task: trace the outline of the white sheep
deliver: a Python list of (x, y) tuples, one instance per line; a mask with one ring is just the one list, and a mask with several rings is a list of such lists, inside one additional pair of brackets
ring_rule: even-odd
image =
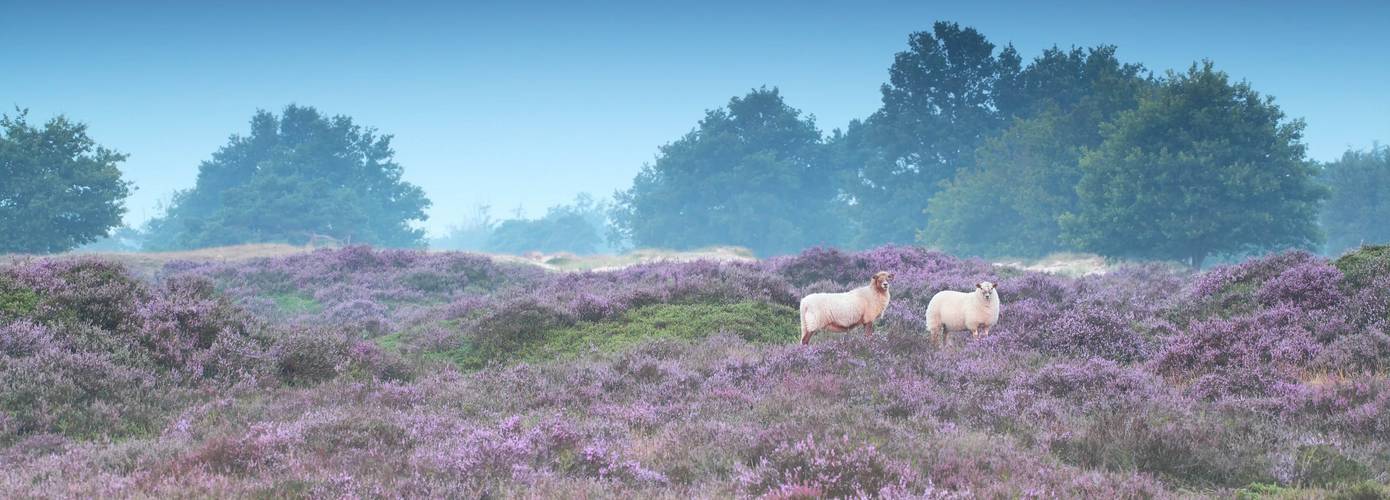
[(940, 336), (939, 346), (947, 345), (947, 334), (951, 332), (969, 330), (976, 339), (983, 335), (987, 336), (991, 327), (997, 323), (1000, 311), (1000, 302), (995, 284), (987, 281), (976, 284), (974, 291), (968, 293), (949, 290), (938, 292), (930, 301), (925, 315), (930, 337), (934, 341)]
[(855, 326), (864, 325), (866, 336), (873, 336), (873, 323), (885, 310), (890, 300), (889, 285), (893, 275), (882, 271), (873, 275), (871, 284), (843, 293), (817, 293), (806, 296), (800, 302), (801, 330), (801, 343), (805, 346), (816, 331), (823, 329), (839, 332), (847, 331)]

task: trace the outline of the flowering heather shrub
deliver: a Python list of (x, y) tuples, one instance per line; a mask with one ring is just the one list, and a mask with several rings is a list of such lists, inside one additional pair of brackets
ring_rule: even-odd
[[(94, 497), (735, 497), (1131, 498), (1226, 497), (1257, 491), (1299, 498), (1382, 491), (1390, 465), (1390, 384), (1385, 380), (1387, 298), (1378, 289), (1352, 295), (1323, 259), (1304, 254), (1282, 254), (1196, 275), (1152, 265), (1121, 267), (1103, 275), (1068, 278), (1005, 269), (908, 246), (851, 253), (822, 249), (756, 263), (659, 263), (608, 272), (553, 273), (462, 255), (354, 248), (236, 264), (173, 264), (153, 281), (134, 280), (117, 267), (82, 260), (23, 262), (0, 271), (0, 497), (71, 496)], [(894, 299), (874, 337), (830, 333), (807, 347), (796, 345), (796, 300), (807, 291), (841, 291), (862, 285), (878, 269), (895, 272)], [(1005, 307), (995, 336), (941, 352), (925, 336), (921, 316), (933, 292), (967, 288), (983, 278), (998, 282)], [(1356, 271), (1373, 285), (1390, 277)]]
[(69, 260), (41, 260), (8, 268), (4, 272), (13, 281), (37, 294), (39, 299), (30, 316), (36, 320), (44, 322), (82, 322), (108, 331), (129, 332), (138, 328), (137, 305), (150, 299), (145, 285), (132, 276), (120, 264), (88, 259)]
[[(531, 283), (546, 274), (536, 266), (497, 263), (481, 255), (461, 253), (434, 253), (412, 250), (377, 250), (356, 246), (339, 249), (328, 249), (280, 258), (260, 259), (234, 263), (171, 263), (162, 271), (165, 276), (190, 274), (208, 277), (242, 305), (276, 319), (290, 319), (309, 325), (323, 323), (322, 311), (328, 311), (332, 322), (361, 331), (362, 336), (375, 336), (395, 329), (401, 319), (416, 312), (420, 306), (444, 303), (467, 296), (488, 293), (513, 285)], [(266, 308), (265, 297), (270, 297), (275, 306)]]
[(139, 305), (136, 313), (140, 323), (136, 336), (140, 344), (153, 354), (155, 361), (162, 366), (180, 369), (195, 377), (204, 375), (204, 364), (212, 346), (221, 338), (236, 339), (250, 336), (254, 327), (251, 318), (231, 305), (229, 301), (216, 294), (213, 284), (206, 279), (191, 277), (178, 277), (166, 280), (157, 300), (152, 300)]
[(1197, 375), (1208, 371), (1226, 369), (1268, 369), (1275, 373), (1294, 374), (1309, 363), (1323, 349), (1302, 323), (1303, 312), (1285, 303), (1254, 314), (1227, 319), (1219, 318), (1194, 322), (1183, 334), (1170, 338), (1154, 359), (1154, 367), (1160, 373), (1171, 375)]
[(1324, 261), (1316, 259), (1311, 259), (1285, 269), (1275, 277), (1264, 282), (1255, 295), (1261, 305), (1270, 306), (1287, 303), (1306, 310), (1315, 310), (1326, 309), (1336, 306), (1342, 299), (1339, 287), (1342, 275), (1336, 268)]
[(1219, 418), (1192, 411), (1184, 405), (1166, 405), (1161, 403), (1140, 405), (1112, 412), (1102, 412), (1083, 421), (1070, 432), (1056, 436), (1048, 444), (1051, 450), (1065, 461), (1088, 467), (1097, 467), (1113, 470), (1138, 470), (1160, 475), (1179, 484), (1237, 486), (1273, 479), (1263, 457), (1264, 450), (1251, 445), (1246, 437)]
[(908, 490), (916, 481), (915, 474), (907, 467), (883, 456), (871, 445), (860, 446), (850, 442), (847, 436), (834, 440), (817, 442), (812, 435), (802, 440), (780, 443), (755, 465), (741, 471), (738, 478), (741, 492), (756, 496), (772, 493), (787, 496), (796, 492), (809, 493), (814, 496), (838, 498), (856, 496), (876, 495), (882, 490), (892, 487)]
[(415, 375), (414, 367), (397, 352), (385, 349), (375, 342), (358, 340), (351, 343), (347, 351), (348, 364), (350, 372), (360, 374), (372, 379), (405, 381), (413, 379)]
[(1390, 373), (1390, 336), (1375, 328), (1368, 328), (1365, 332), (1338, 337), (1322, 350), (1312, 365), (1317, 369), (1333, 372), (1364, 373)]
[(655, 483), (663, 483), (667, 481), (663, 474), (645, 468), (637, 461), (624, 458), (624, 453), (614, 448), (606, 442), (598, 441), (585, 446), (581, 451), (579, 457), (583, 469), (589, 476), (604, 480), (612, 479), (621, 481)]
[(1319, 425), (1330, 425), (1361, 435), (1387, 435), (1390, 431), (1390, 381), (1383, 376), (1360, 376), (1351, 379), (1319, 384), (1289, 384), (1283, 386), (1285, 409), (1292, 414), (1302, 416)]
[(1336, 285), (1339, 281), (1334, 269), (1318, 257), (1304, 251), (1292, 251), (1249, 260), (1235, 265), (1218, 267), (1198, 276), (1183, 293), (1183, 299), (1175, 312), (1177, 317), (1184, 320), (1203, 319), (1214, 315), (1227, 317), (1253, 312), (1261, 306), (1269, 306), (1283, 302), (1304, 309), (1312, 310), (1332, 306), (1336, 301)]
[[(22, 355), (0, 354), (0, 413), (5, 414), (5, 432), (0, 434), (0, 446), (29, 435), (54, 433), (83, 438), (118, 436), (148, 432), (161, 417), (165, 407), (173, 398), (171, 384), (152, 373), (117, 363), (111, 356), (98, 353), (76, 353), (55, 347), (51, 338), (39, 341), (44, 345), (29, 347), (33, 349)], [(0, 328), (0, 335), (6, 336), (26, 333), (17, 330), (44, 328), (14, 323)]]
[(944, 289), (967, 290), (981, 280), (1001, 281), (994, 267), (980, 260), (964, 260), (918, 247), (885, 246), (876, 249), (855, 253), (847, 253), (834, 249), (812, 248), (799, 255), (774, 258), (763, 263), (764, 269), (785, 277), (796, 289), (797, 298), (813, 292), (846, 291), (853, 288), (867, 285), (870, 278), (877, 271), (887, 270), (893, 273), (893, 301), (885, 315), (890, 314), (896, 304), (918, 304), (924, 309), (931, 296)]
[[(1094, 356), (1124, 362), (1131, 362), (1146, 359), (1151, 349), (1150, 343), (1139, 327), (1139, 318), (1132, 312), (1083, 304), (1075, 305), (1056, 314), (1055, 310), (1034, 314), (1030, 309), (1047, 308), (1031, 299), (1019, 304), (1019, 316), (1026, 319), (1042, 316), (1042, 320), (1021, 329), (1010, 325), (1013, 340), (1028, 348), (1055, 355), (1085, 358)], [(1009, 313), (1015, 312), (1011, 306)]]
[(23, 307), (8, 308), (14, 318), (0, 318), (0, 411), (5, 412), (8, 432), (0, 440), (8, 441), (32, 434), (53, 433), (82, 438), (119, 437), (150, 432), (171, 405), (197, 386), (214, 387), (261, 375), (260, 344), (251, 336), (257, 324), (217, 295), (207, 280), (175, 278), (154, 286), (134, 278), (120, 265), (87, 259), (29, 261), (0, 269), (7, 291), (25, 290)]
[(364, 337), (369, 338), (387, 334), (390, 326), (385, 307), (371, 300), (355, 299), (334, 305), (326, 314), (328, 320), (351, 331), (357, 332)]
[(1161, 380), (1149, 373), (1137, 369), (1121, 366), (1111, 360), (1094, 359), (1078, 362), (1064, 362), (1047, 365), (1026, 377), (1024, 384), (1035, 391), (1056, 397), (1069, 399), (1083, 405), (1097, 405), (1104, 406), (1136, 404), (1161, 394)]

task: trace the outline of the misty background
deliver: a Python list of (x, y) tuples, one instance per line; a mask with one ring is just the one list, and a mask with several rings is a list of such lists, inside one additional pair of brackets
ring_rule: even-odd
[[(909, 50), (909, 36), (947, 20), (983, 36), (993, 47), (992, 58), (1011, 45), (1024, 68), (1053, 46), (1067, 53), (1112, 46), (1116, 67), (1136, 66), (1131, 76), (1158, 88), (1170, 69), (1180, 74), (1207, 59), (1235, 85), (1243, 81), (1262, 96), (1273, 96), (1285, 125), (1302, 118), (1300, 161), (1379, 165), (1386, 155), (1374, 145), (1390, 137), (1390, 98), (1383, 93), (1390, 67), (1372, 62), (1390, 43), (1381, 20), (1390, 17), (1390, 5), (1368, 2), (1336, 5), (1165, 3), (1163, 9), (1095, 2), (1059, 7), (1023, 2), (968, 6), (921, 2), (859, 6), (780, 3), (661, 6), (633, 3), (386, 6), (372, 3), (297, 5), (252, 2), (218, 7), (146, 2), (138, 5), (5, 3), (0, 32), (10, 52), (0, 84), (0, 103), (28, 110), (28, 124), (36, 127), (59, 115), (86, 125), (91, 141), (129, 156), (119, 163), (121, 177), (132, 185), (120, 223), (147, 231), (181, 201), (174, 193), (196, 188), (200, 167), (240, 137), (254, 136), (253, 118), (263, 111), (278, 120), (297, 106), (388, 136), (400, 182), (418, 187), (427, 204), (390, 212), (407, 225), (368, 243), (513, 252), (531, 251), (606, 252), (637, 246), (695, 247), (722, 243), (751, 245), (761, 255), (791, 252), (810, 244), (862, 247), (885, 243), (932, 243), (963, 254), (1023, 254), (1092, 248), (973, 248), (934, 234), (923, 211), (938, 182), (955, 178), (956, 163), (938, 179), (923, 180), (917, 200), (891, 203), (904, 212), (891, 219), (841, 212), (787, 225), (783, 246), (672, 237), (632, 238), (633, 223), (655, 220), (648, 212), (629, 212), (626, 236), (611, 224), (618, 192), (628, 192), (668, 150), (734, 101), (773, 94), (793, 117), (811, 125), (805, 163), (826, 168), (823, 182), (807, 182), (779, 203), (806, 193), (860, 207), (842, 174), (869, 163), (845, 149), (854, 123), (883, 111), (895, 55)], [(1326, 221), (1316, 242), (1302, 234), (1262, 246), (1316, 246), (1330, 252), (1365, 241), (1354, 226), (1329, 235)], [(216, 238), (183, 234), (161, 245), (170, 248), (282, 239), (264, 231), (237, 234), (208, 226)], [(961, 145), (965, 164), (998, 164), (976, 160), (976, 148), (1007, 131), (1015, 118), (1037, 118), (1039, 110), (1002, 116)], [(1102, 116), (1082, 126), (1096, 137), (1075, 139), (1075, 147), (1100, 148)], [(1308, 202), (1354, 214), (1366, 208), (1328, 195)], [(1371, 190), (1352, 200), (1369, 200), (1383, 191), (1350, 173), (1345, 183)], [(719, 158), (720, 151), (696, 149), (691, 158)], [(839, 216), (844, 224), (816, 224)], [(865, 228), (868, 219), (887, 227)]]

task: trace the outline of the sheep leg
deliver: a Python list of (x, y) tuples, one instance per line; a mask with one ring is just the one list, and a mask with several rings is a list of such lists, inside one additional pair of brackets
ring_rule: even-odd
[(980, 336), (980, 326), (976, 324), (975, 328), (972, 328), (971, 331), (972, 337), (972, 341), (974, 340), (978, 340)]
[(874, 322), (867, 322), (865, 325), (865, 329), (866, 337), (872, 337), (874, 332)]
[(815, 331), (807, 329), (803, 324), (801, 342), (802, 345), (809, 345), (809, 340)]

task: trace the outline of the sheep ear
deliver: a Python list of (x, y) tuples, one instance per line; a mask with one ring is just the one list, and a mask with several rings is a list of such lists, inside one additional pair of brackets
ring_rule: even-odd
[(976, 283), (975, 286), (977, 289), (982, 288), (982, 284), (980, 283)]

